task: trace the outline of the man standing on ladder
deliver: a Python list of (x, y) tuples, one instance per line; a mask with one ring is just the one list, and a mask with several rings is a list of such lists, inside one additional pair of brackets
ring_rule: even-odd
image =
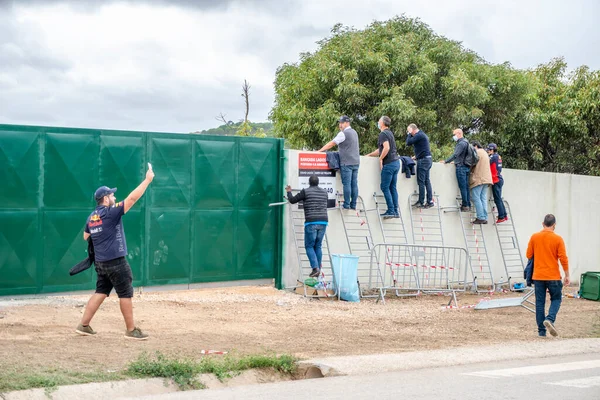
[(145, 340), (149, 337), (134, 325), (132, 298), (133, 297), (132, 274), (131, 268), (126, 259), (127, 253), (126, 241), (123, 227), (122, 218), (142, 196), (155, 176), (149, 163), (145, 180), (127, 196), (126, 200), (116, 203), (114, 194), (117, 189), (103, 186), (96, 190), (95, 195), (97, 206), (88, 218), (84, 229), (83, 238), (86, 242), (91, 235), (95, 253), (95, 267), (97, 274), (96, 292), (88, 302), (82, 319), (76, 330), (79, 335), (89, 336), (97, 334), (89, 324), (100, 306), (114, 288), (119, 298), (121, 312), (124, 318), (126, 327), (125, 339)]
[[(417, 162), (417, 179), (419, 190), (419, 201), (412, 205), (413, 207), (420, 208), (429, 208), (433, 206), (433, 193), (430, 178), (430, 172), (432, 165), (432, 159), (429, 140), (428, 136), (414, 124), (410, 124), (407, 129), (406, 146), (414, 146), (415, 157)], [(426, 203), (425, 200), (425, 190), (427, 192)]]
[(395, 218), (399, 218), (399, 207), (397, 187), (397, 178), (400, 168), (400, 163), (394, 136), (393, 132), (389, 129), (391, 124), (391, 119), (387, 116), (382, 116), (377, 123), (380, 130), (378, 141), (378, 149), (367, 155), (370, 156), (378, 156), (380, 165), (381, 175), (381, 182), (380, 186), (386, 201), (387, 207), (387, 211), (381, 215), (384, 219)]
[(343, 115), (338, 120), (338, 126), (340, 131), (332, 141), (328, 143), (319, 150), (321, 152), (328, 150), (337, 145), (339, 149), (341, 180), (342, 178), (344, 200), (343, 205), (343, 209), (351, 209), (355, 210), (359, 193), (358, 188), (358, 173), (360, 161), (359, 142), (357, 133), (350, 125), (350, 117)]
[(440, 161), (441, 163), (446, 164), (454, 161), (456, 168), (456, 175), (461, 196), (462, 202), (460, 211), (467, 212), (471, 210), (469, 187), (469, 181), (470, 167), (465, 164), (465, 159), (469, 150), (469, 143), (464, 137), (464, 132), (460, 129), (455, 129), (453, 132), (453, 139), (456, 143), (455, 150), (452, 156), (445, 160)]
[(306, 251), (312, 270), (309, 276), (314, 277), (319, 276), (322, 262), (322, 242), (325, 235), (328, 222), (327, 205), (328, 195), (325, 189), (319, 188), (319, 179), (315, 174), (309, 177), (309, 187), (300, 191), (297, 195), (293, 196), (291, 186), (287, 185), (285, 189), (287, 193), (288, 200), (293, 204), (303, 201), (303, 205), (305, 218), (304, 241)]
[(471, 194), (476, 211), (476, 219), (471, 223), (476, 224), (487, 224), (488, 190), (489, 185), (492, 185), (492, 175), (488, 155), (479, 142), (472, 142), (475, 148), (479, 157), (479, 162), (474, 166), (470, 175), (470, 184)]
[[(544, 218), (542, 231), (534, 234), (530, 239), (526, 254), (527, 259), (534, 258), (533, 278), (536, 302), (536, 318), (539, 336), (545, 337), (548, 330), (552, 336), (558, 336), (557, 330), (554, 325), (561, 304), (563, 283), (558, 263), (559, 259), (564, 272), (564, 284), (568, 286), (570, 282), (568, 260), (564, 240), (554, 232), (556, 225), (555, 215), (549, 214)], [(550, 307), (547, 317), (545, 314), (546, 292), (550, 294)]]
[(498, 153), (497, 145), (491, 142), (487, 147), (487, 151), (490, 158), (490, 163), (493, 183), (492, 190), (494, 200), (498, 213), (497, 224), (508, 220), (506, 209), (503, 202), (502, 196), (503, 178), (501, 174), (502, 170), (502, 161), (501, 157)]

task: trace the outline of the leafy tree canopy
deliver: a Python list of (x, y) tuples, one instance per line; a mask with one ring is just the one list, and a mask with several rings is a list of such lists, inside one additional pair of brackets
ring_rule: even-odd
[(570, 75), (563, 60), (557, 59), (534, 70), (517, 70), (507, 63), (495, 65), (489, 63), (457, 42), (436, 34), (420, 20), (400, 16), (384, 22), (375, 22), (362, 31), (336, 25), (330, 36), (320, 41), (316, 53), (303, 53), (297, 64), (285, 64), (278, 69), (275, 82), (275, 104), (270, 115), (277, 133), (288, 140), (293, 148), (317, 149), (333, 138), (337, 126), (336, 119), (343, 114), (350, 116), (361, 141), (361, 150), (364, 155), (376, 146), (378, 131), (376, 122), (381, 115), (388, 115), (393, 121), (392, 129), (397, 133), (399, 152), (409, 155), (411, 150), (404, 146), (404, 132), (408, 124), (415, 123), (430, 136), (435, 159), (448, 155), (453, 149), (451, 138), (453, 129), (459, 127), (471, 138), (476, 138), (484, 142), (495, 141), (500, 147), (506, 165), (511, 167), (579, 173), (600, 173), (600, 168), (595, 167), (600, 156), (598, 147), (600, 120), (598, 105), (600, 100), (600, 78), (598, 73), (583, 66)]

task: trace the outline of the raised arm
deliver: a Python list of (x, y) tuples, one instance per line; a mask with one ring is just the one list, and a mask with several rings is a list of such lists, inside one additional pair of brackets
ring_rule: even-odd
[(127, 213), (132, 206), (142, 197), (150, 183), (151, 183), (154, 177), (155, 176), (150, 163), (148, 163), (148, 170), (146, 174), (146, 177), (142, 183), (128, 195), (124, 202), (124, 213)]

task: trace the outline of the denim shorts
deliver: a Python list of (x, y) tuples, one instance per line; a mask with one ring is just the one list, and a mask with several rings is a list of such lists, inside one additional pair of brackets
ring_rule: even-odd
[(109, 296), (113, 288), (114, 288), (119, 298), (133, 298), (133, 288), (132, 284), (133, 280), (131, 268), (124, 256), (116, 259), (105, 262), (95, 262), (95, 269), (97, 273), (97, 278), (96, 293)]

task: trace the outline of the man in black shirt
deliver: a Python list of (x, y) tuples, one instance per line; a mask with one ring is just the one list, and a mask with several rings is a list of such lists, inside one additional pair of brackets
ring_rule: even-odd
[(379, 156), (379, 160), (381, 173), (381, 183), (380, 187), (386, 200), (387, 207), (387, 211), (381, 215), (384, 219), (393, 218), (399, 218), (399, 209), (397, 187), (397, 178), (400, 167), (400, 163), (394, 136), (393, 132), (389, 129), (391, 124), (391, 119), (387, 116), (382, 116), (378, 122), (378, 127), (381, 132), (378, 139), (378, 149), (367, 155), (370, 156)]
[(286, 186), (288, 200), (293, 204), (302, 201), (304, 210), (305, 220), (305, 225), (304, 242), (306, 251), (312, 270), (309, 277), (317, 277), (320, 273), (322, 261), (322, 242), (325, 235), (328, 222), (328, 213), (327, 209), (328, 195), (326, 191), (318, 186), (319, 180), (316, 175), (312, 175), (309, 179), (309, 187), (300, 191), (297, 195), (293, 196), (291, 186)]
[[(430, 171), (432, 167), (432, 159), (429, 140), (428, 136), (414, 124), (410, 124), (407, 129), (406, 145), (409, 146), (413, 145), (414, 147), (415, 157), (417, 161), (417, 179), (419, 190), (419, 200), (412, 206), (419, 208), (428, 208), (433, 206), (433, 193), (430, 178)], [(427, 199), (425, 203), (425, 191), (427, 191)]]
[(89, 300), (80, 324), (76, 327), (76, 332), (81, 335), (91, 336), (97, 334), (89, 325), (91, 320), (102, 303), (114, 288), (119, 298), (121, 311), (125, 321), (126, 327), (125, 337), (129, 339), (144, 340), (149, 337), (135, 326), (133, 317), (132, 296), (133, 298), (132, 272), (126, 258), (127, 252), (126, 241), (122, 221), (122, 217), (142, 196), (155, 176), (149, 163), (145, 180), (123, 201), (117, 203), (114, 194), (117, 189), (103, 186), (96, 190), (95, 195), (97, 206), (88, 218), (84, 229), (83, 238), (86, 242), (91, 235), (95, 253), (95, 267), (97, 274), (97, 281), (96, 292)]

